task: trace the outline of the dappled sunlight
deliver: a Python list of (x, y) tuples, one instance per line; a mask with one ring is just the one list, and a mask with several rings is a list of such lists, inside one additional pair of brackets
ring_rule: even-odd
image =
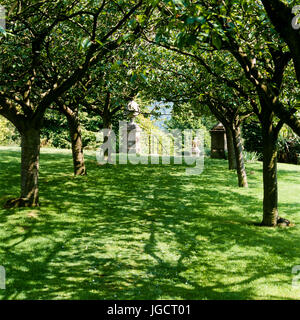
[[(286, 299), (300, 297), (300, 291), (291, 287), (292, 276), (291, 271), (292, 266), (300, 263), (300, 201), (298, 203), (300, 167), (293, 165), (279, 165), (279, 194), (282, 199), (279, 209), (297, 225), (292, 228), (271, 228), (257, 227), (255, 223), (260, 222), (262, 214), (262, 186), (261, 163), (250, 163), (247, 170), (255, 172), (249, 178), (250, 189), (238, 188), (236, 174), (228, 169), (225, 161), (205, 159), (205, 170), (200, 176), (187, 176), (183, 165), (115, 165), (98, 166), (92, 154), (86, 155), (88, 176), (74, 177), (73, 173), (71, 153), (41, 152), (40, 191), (41, 208), (0, 209), (0, 264), (5, 266), (7, 271), (7, 289), (0, 292), (0, 297), (6, 299), (257, 299)], [(0, 175), (5, 187), (0, 190), (1, 205), (10, 196), (18, 194), (18, 174), (19, 154), (14, 151), (0, 150)], [(290, 189), (294, 178), (296, 183), (290, 192), (281, 194)]]

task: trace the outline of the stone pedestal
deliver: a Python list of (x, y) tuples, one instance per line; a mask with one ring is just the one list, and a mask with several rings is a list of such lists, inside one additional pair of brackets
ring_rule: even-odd
[(142, 130), (139, 126), (139, 125), (135, 123), (133, 119), (127, 124), (127, 153), (130, 154), (140, 154), (141, 152), (141, 134)]
[(123, 142), (125, 137), (126, 145), (127, 146), (124, 151), (128, 154), (140, 154), (141, 152), (141, 131), (142, 131), (138, 124), (135, 123), (134, 120), (140, 113), (140, 109), (138, 104), (134, 101), (132, 101), (128, 103), (125, 113), (130, 120), (131, 121), (126, 124), (127, 125), (127, 129), (123, 133)]

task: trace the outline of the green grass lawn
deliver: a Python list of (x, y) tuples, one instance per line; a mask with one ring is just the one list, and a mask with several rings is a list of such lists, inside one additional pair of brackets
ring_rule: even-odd
[(262, 164), (258, 162), (247, 164), (249, 189), (238, 188), (236, 174), (228, 171), (226, 161), (206, 159), (204, 172), (197, 176), (186, 176), (184, 166), (174, 165), (132, 165), (98, 166), (92, 153), (87, 154), (88, 177), (73, 177), (71, 153), (44, 149), (41, 154), (40, 177), (40, 193), (41, 207), (37, 209), (28, 208), (5, 210), (1, 207), (7, 199), (19, 195), (19, 171), (20, 155), (19, 150), (0, 148), (0, 264), (6, 267), (6, 290), (0, 290), (0, 299), (300, 299), (300, 289), (292, 287), (292, 267), (300, 264), (300, 166), (279, 164), (279, 189), (280, 215), (296, 223), (294, 228), (268, 228), (255, 226), (262, 219)]

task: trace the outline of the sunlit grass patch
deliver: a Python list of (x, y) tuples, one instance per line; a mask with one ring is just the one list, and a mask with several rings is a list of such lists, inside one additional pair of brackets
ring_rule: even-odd
[[(238, 188), (236, 173), (227, 170), (227, 163), (222, 160), (205, 159), (205, 169), (201, 175), (187, 176), (184, 165), (116, 165), (98, 166), (93, 152), (87, 152), (86, 157), (88, 173), (87, 177), (73, 177), (71, 151), (42, 150), (41, 158), (40, 189), (41, 208), (0, 210), (0, 265), (5, 266), (7, 273), (6, 290), (0, 291), (1, 299), (296, 299), (300, 298), (300, 290), (292, 287), (292, 266), (300, 264), (300, 166), (279, 164), (279, 203), (280, 214), (296, 223), (294, 228), (265, 228), (255, 226), (262, 219), (262, 163), (256, 162), (247, 164), (249, 189)], [(18, 195), (20, 154), (18, 149), (0, 148), (1, 205), (10, 197)]]

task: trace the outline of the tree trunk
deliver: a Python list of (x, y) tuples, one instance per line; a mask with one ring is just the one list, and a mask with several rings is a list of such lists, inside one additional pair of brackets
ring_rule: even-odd
[(21, 132), (21, 194), (20, 198), (9, 200), (5, 205), (6, 208), (17, 207), (34, 207), (39, 206), (39, 189), (38, 185), (39, 171), (40, 142), (40, 129), (29, 128), (31, 129), (26, 129)]
[[(104, 113), (102, 117), (103, 121), (103, 129), (107, 129), (108, 130), (107, 134), (104, 138), (104, 143), (106, 143), (108, 141), (112, 128), (111, 116), (108, 110), (106, 113)], [(104, 156), (105, 160), (108, 160), (109, 156), (107, 148), (104, 153)]]
[(295, 15), (292, 12), (292, 7), (282, 1), (278, 0), (262, 0), (262, 2), (268, 15), (276, 30), (284, 40), (287, 44), (291, 53), (293, 60), (297, 78), (300, 84), (300, 43), (299, 30), (294, 29), (291, 22)]
[(237, 165), (236, 160), (234, 147), (232, 130), (229, 127), (225, 126), (226, 132), (227, 143), (228, 155), (228, 162), (229, 170), (233, 170), (237, 169)]
[(263, 180), (264, 188), (263, 211), (263, 220), (261, 224), (265, 226), (276, 226), (278, 217), (278, 198), (277, 175), (277, 148), (276, 144), (277, 140), (277, 136), (274, 132), (272, 123), (264, 123), (262, 128), (263, 136)]
[(39, 190), (38, 186), (39, 170), (40, 143), (40, 130), (30, 129), (21, 134), (21, 185), (21, 198), (26, 199), (28, 206), (38, 206), (39, 202)]
[(240, 126), (236, 126), (232, 129), (233, 137), (233, 141), (235, 153), (238, 179), (239, 187), (248, 187), (247, 177), (244, 160), (243, 153), (243, 148), (241, 140), (241, 135)]
[(70, 138), (72, 147), (72, 151), (74, 170), (74, 174), (75, 176), (86, 175), (86, 170), (84, 158), (82, 139), (80, 125), (76, 113), (72, 113), (72, 114), (67, 113), (66, 116), (67, 116)]

